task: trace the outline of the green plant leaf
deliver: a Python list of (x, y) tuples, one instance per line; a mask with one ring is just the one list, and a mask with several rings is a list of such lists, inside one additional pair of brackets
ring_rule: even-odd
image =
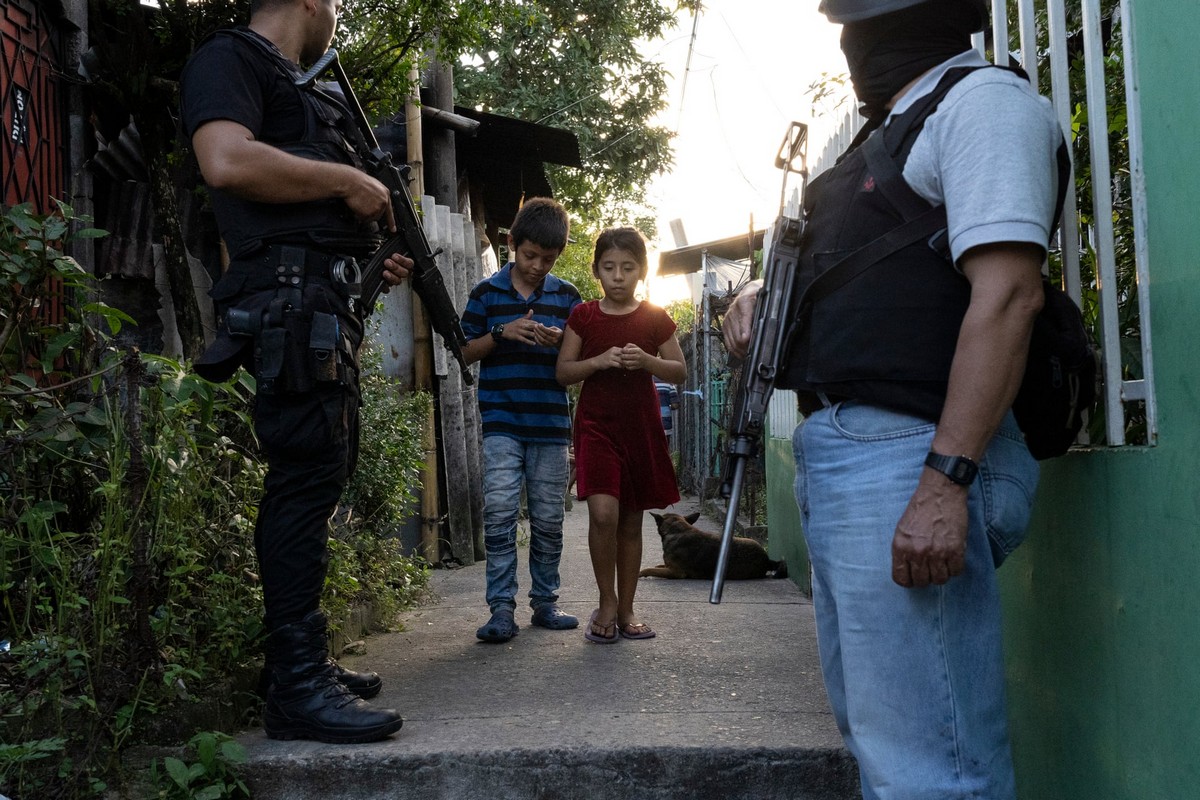
[(245, 762), (247, 756), (245, 749), (240, 743), (232, 740), (227, 740), (222, 742), (221, 747), (222, 757), (231, 764), (240, 764)]
[(215, 762), (216, 750), (216, 741), (212, 733), (201, 733), (191, 740), (197, 752), (200, 762), (210, 769)]
[(175, 784), (184, 789), (188, 788), (190, 784), (189, 771), (187, 765), (179, 759), (167, 756), (164, 760), (164, 765), (168, 773)]

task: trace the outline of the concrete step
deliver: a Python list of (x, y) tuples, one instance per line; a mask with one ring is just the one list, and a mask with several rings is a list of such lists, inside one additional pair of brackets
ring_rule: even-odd
[[(581, 629), (555, 632), (529, 626), (529, 610), (518, 609), (519, 636), (504, 644), (479, 643), (473, 632), (487, 619), (483, 563), (460, 569), (435, 571), (431, 585), (438, 601), (403, 615), (404, 631), (369, 638), (365, 655), (341, 659), (348, 668), (378, 670), (386, 684), (374, 703), (402, 710), (405, 728), (384, 742), (352, 746), (268, 740), (260, 729), (239, 737), (250, 755), (243, 773), (257, 800), (363, 799), (488, 800), (760, 798), (842, 800), (860, 797), (856, 769), (833, 722), (820, 677), (811, 603), (789, 580), (728, 581), (720, 606), (708, 604), (709, 582), (643, 578), (638, 585), (636, 608), (640, 617), (659, 632), (655, 639), (600, 645), (584, 641)], [(587, 549), (587, 504), (575, 503), (565, 523), (561, 605), (585, 624), (597, 596)], [(661, 563), (661, 549), (652, 518), (645, 516), (643, 565)], [(520, 602), (528, 588), (527, 548), (521, 547)], [(720, 521), (700, 519), (699, 526), (719, 532)], [(686, 514), (698, 507), (686, 501), (673, 509)]]
[(665, 746), (653, 748), (478, 751), (471, 753), (378, 756), (367, 752), (318, 754), (256, 759), (246, 774), (257, 800), (328, 800), (333, 797), (372, 800), (661, 800), (716, 798), (732, 800), (846, 800), (860, 797), (856, 769), (847, 754), (836, 750), (758, 749)]

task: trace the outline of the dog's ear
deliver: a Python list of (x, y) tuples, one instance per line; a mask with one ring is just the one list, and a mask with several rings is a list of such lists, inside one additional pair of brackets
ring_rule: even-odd
[(688, 522), (688, 523), (694, 525), (700, 516), (700, 512), (695, 512), (683, 518)]
[(650, 512), (650, 514), (655, 521), (656, 525), (659, 527), (661, 527), (663, 520), (663, 516), (654, 512)]

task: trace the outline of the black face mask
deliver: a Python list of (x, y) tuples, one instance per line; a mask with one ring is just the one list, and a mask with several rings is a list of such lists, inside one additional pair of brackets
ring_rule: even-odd
[(886, 106), (899, 91), (920, 75), (946, 60), (969, 49), (974, 20), (970, 11), (964, 11), (960, 0), (936, 0), (904, 10), (865, 21), (845, 24), (841, 39), (841, 48), (846, 57), (852, 83), (857, 97), (863, 104), (863, 114), (874, 121), (887, 115)]

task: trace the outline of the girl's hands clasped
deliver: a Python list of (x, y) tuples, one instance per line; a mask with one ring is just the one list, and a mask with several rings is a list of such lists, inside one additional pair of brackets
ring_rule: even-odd
[(648, 354), (635, 344), (630, 343), (621, 348), (619, 352), (621, 365), (625, 370), (646, 369), (649, 367), (649, 363), (650, 355)]

